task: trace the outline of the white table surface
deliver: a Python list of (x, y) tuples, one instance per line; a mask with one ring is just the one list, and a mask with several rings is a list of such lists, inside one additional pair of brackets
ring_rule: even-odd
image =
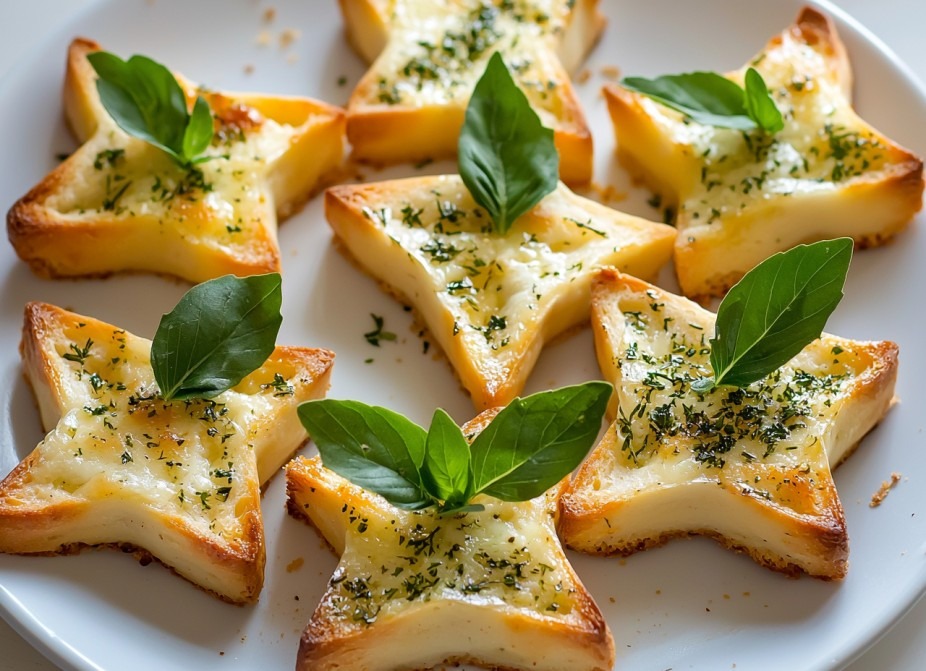
[[(926, 23), (926, 0), (833, 0), (840, 6), (855, 17), (886, 43), (909, 66), (922, 82), (926, 82), (926, 55), (923, 48), (922, 36)], [(0, 78), (48, 32), (95, 0), (6, 0), (0, 10)], [(926, 666), (926, 600), (924, 599), (878, 643), (844, 671), (919, 671)], [(0, 671), (55, 671), (56, 667), (37, 652), (0, 618)]]

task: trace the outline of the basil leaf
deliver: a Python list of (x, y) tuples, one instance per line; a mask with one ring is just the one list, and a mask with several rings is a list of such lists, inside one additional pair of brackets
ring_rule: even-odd
[(666, 75), (652, 79), (633, 77), (623, 79), (621, 83), (624, 88), (650, 97), (664, 105), (683, 113), (698, 123), (718, 127), (749, 131), (759, 128), (768, 133), (776, 133), (784, 127), (783, 118), (760, 74), (753, 68), (748, 68), (745, 78), (745, 89), (722, 75), (712, 72), (696, 72), (674, 75)]
[(205, 282), (190, 289), (172, 310), (161, 318), (151, 349), (151, 366), (164, 399), (211, 398), (235, 385), (260, 366), (274, 350), (276, 337), (281, 324), (281, 277), (277, 272), (263, 275), (240, 278), (229, 275)]
[(471, 480), (470, 457), (470, 447), (460, 428), (446, 412), (438, 408), (434, 413), (427, 436), (424, 462), (422, 470), (422, 481), (426, 489), (436, 498), (443, 501), (448, 510), (463, 505), (469, 494), (468, 490)]
[(840, 301), (853, 250), (852, 238), (839, 238), (796, 247), (768, 258), (744, 276), (730, 291), (721, 303), (717, 315), (714, 337), (710, 340), (710, 360), (715, 377), (696, 381), (692, 386), (696, 391), (703, 392), (722, 384), (742, 387), (762, 378), (782, 366), (820, 335), (828, 318)]
[(182, 147), (182, 154), (187, 160), (191, 160), (206, 150), (210, 146), (214, 131), (213, 118), (208, 104), (202, 96), (197, 96), (189, 122), (184, 132)]
[(666, 75), (651, 79), (636, 77), (625, 78), (620, 82), (624, 88), (650, 97), (662, 104), (685, 114), (695, 121), (705, 125), (748, 131), (756, 129), (756, 122), (749, 116), (745, 103), (744, 90), (736, 83), (719, 74), (712, 72), (693, 72), (688, 74)]
[(390, 410), (353, 401), (323, 399), (302, 403), (298, 409), (299, 418), (318, 447), (324, 466), (359, 486), (383, 496), (392, 504), (405, 509), (419, 509), (433, 504), (436, 500), (423, 488), (421, 475), (427, 435), (423, 429), (406, 418)]
[(165, 151), (183, 166), (188, 166), (208, 147), (213, 135), (212, 116), (205, 98), (197, 97), (192, 117), (188, 112), (185, 94), (172, 73), (163, 65), (145, 56), (135, 55), (124, 61), (111, 53), (99, 51), (89, 54), (87, 58), (99, 77), (97, 87), (102, 105), (120, 128), (130, 135), (141, 139)]
[(477, 203), (487, 210), (498, 234), (505, 234), (516, 219), (534, 206), (557, 186), (559, 157), (553, 141), (553, 131), (544, 127), (524, 94), (512, 78), (500, 55), (497, 51), (491, 58), (470, 99), (458, 143), (458, 165), (461, 178)]
[(745, 77), (745, 102), (748, 114), (765, 132), (772, 134), (776, 133), (784, 128), (784, 121), (781, 113), (770, 94), (765, 82), (761, 76), (754, 68), (750, 67), (747, 71)]
[(593, 445), (600, 431), (602, 418), (612, 391), (611, 384), (598, 381), (535, 394), (512, 402), (476, 437), (471, 446), (474, 492), (487, 494), (506, 501), (524, 501), (540, 495), (567, 475), (579, 465)]
[(378, 494), (396, 506), (415, 510), (437, 504), (441, 515), (483, 510), (483, 506), (469, 502), (477, 494), (483, 493), (508, 501), (525, 501), (540, 495), (568, 475), (585, 457), (597, 437), (612, 387), (603, 381), (535, 394), (515, 401), (499, 413), (469, 447), (460, 427), (441, 409), (436, 409), (428, 432), (395, 412), (357, 402), (326, 399), (300, 404), (298, 411), (301, 422), (317, 444), (324, 466), (357, 485)]

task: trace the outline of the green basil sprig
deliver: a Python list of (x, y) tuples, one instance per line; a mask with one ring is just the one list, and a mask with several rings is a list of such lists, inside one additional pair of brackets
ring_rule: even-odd
[(325, 399), (300, 404), (297, 414), (317, 446), (324, 466), (361, 487), (378, 494), (397, 507), (414, 510), (436, 505), (442, 514), (482, 510), (482, 506), (470, 502), (481, 493), (506, 501), (525, 501), (540, 495), (580, 465), (594, 443), (612, 390), (611, 385), (598, 381), (539, 393), (513, 400), (469, 445), (461, 430), (443, 410), (436, 410), (428, 431), (393, 411), (353, 401)]
[(97, 86), (101, 102), (108, 113), (125, 132), (165, 151), (182, 166), (187, 168), (212, 158), (200, 155), (210, 146), (214, 134), (213, 118), (207, 101), (201, 96), (197, 97), (191, 114), (188, 110), (184, 92), (171, 72), (164, 66), (145, 56), (135, 55), (124, 61), (111, 53), (100, 51), (88, 54), (88, 60), (98, 75)]
[(559, 156), (554, 144), (553, 131), (544, 127), (524, 94), (512, 78), (501, 56), (496, 52), (491, 58), (470, 99), (458, 143), (458, 169), (464, 183), (478, 204), (487, 210), (498, 234), (505, 234), (516, 219), (534, 206), (546, 195), (554, 190), (558, 183)]
[(620, 83), (624, 88), (650, 97), (664, 105), (683, 113), (698, 123), (718, 127), (749, 131), (759, 128), (772, 135), (783, 129), (784, 123), (782, 115), (771, 96), (761, 75), (753, 68), (748, 68), (745, 77), (745, 88), (719, 74), (712, 72), (695, 72), (683, 74), (661, 76), (654, 79), (635, 77), (624, 78)]
[(710, 341), (710, 361), (715, 377), (697, 380), (691, 385), (695, 390), (703, 393), (718, 385), (746, 386), (766, 376), (787, 362), (821, 334), (827, 320), (841, 300), (853, 249), (853, 239), (839, 238), (796, 247), (768, 258), (745, 275), (729, 292), (720, 304), (716, 319), (714, 336)]
[(240, 278), (230, 275), (207, 281), (192, 288), (184, 295), (172, 311), (162, 316), (152, 344), (151, 363), (157, 383), (165, 400), (213, 397), (237, 384), (246, 376), (261, 366), (273, 351), (282, 319), (280, 311), (282, 299), (280, 274), (276, 273)]

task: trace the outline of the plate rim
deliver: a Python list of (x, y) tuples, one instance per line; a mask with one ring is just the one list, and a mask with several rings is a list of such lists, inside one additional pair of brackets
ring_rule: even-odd
[[(5, 585), (0, 585), (0, 615), (13, 630), (50, 661), (64, 669), (79, 671), (105, 671), (49, 629)], [(816, 7), (834, 19), (842, 32), (847, 27), (873, 48), (901, 78), (908, 92), (917, 99), (920, 106), (926, 111), (926, 84), (898, 54), (875, 33), (848, 11), (828, 0), (804, 0), (804, 4)], [(926, 565), (910, 573), (910, 582), (917, 588), (907, 600), (898, 599), (888, 604), (873, 621), (868, 636), (838, 650), (833, 650), (833, 669), (844, 668), (860, 658), (912, 610), (926, 594)], [(43, 37), (13, 59), (7, 70), (0, 79), (0, 100), (25, 76), (24, 71), (35, 67), (61, 43), (62, 36), (68, 34), (68, 28), (96, 11), (102, 6), (119, 0), (88, 0), (87, 4), (56, 21), (54, 29), (43, 33)]]

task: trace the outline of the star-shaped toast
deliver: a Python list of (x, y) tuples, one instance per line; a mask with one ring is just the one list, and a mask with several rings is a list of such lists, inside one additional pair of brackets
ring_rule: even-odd
[[(298, 457), (287, 466), (288, 509), (292, 515), (313, 524), (341, 558), (338, 566), (301, 640), (296, 667), (301, 671), (324, 671), (346, 668), (368, 671), (429, 668), (446, 663), (473, 663), (487, 668), (528, 669), (539, 671), (604, 671), (613, 668), (614, 643), (602, 615), (569, 564), (554, 529), (559, 485), (544, 495), (524, 503), (506, 503), (486, 497), (478, 499), (485, 511), (441, 516), (432, 510), (403, 511), (324, 468), (319, 458)], [(467, 436), (481, 431), (498, 411), (486, 411), (463, 427)]]
[(467, 102), (492, 53), (499, 51), (545, 126), (555, 130), (555, 142), (559, 151), (561, 178), (568, 183), (587, 183), (592, 177), (592, 138), (568, 73), (578, 68), (603, 31), (604, 20), (598, 10), (598, 0), (454, 0), (343, 0), (341, 4), (350, 43), (372, 66), (353, 92), (348, 107), (347, 133), (356, 158), (385, 163), (454, 157)]
[(96, 545), (114, 545), (138, 550), (143, 557), (153, 557), (193, 583), (229, 602), (254, 602), (262, 586), (265, 557), (259, 488), (307, 438), (295, 412), (298, 403), (325, 395), (334, 354), (326, 350), (278, 346), (265, 363), (234, 387), (211, 400), (165, 401), (159, 395), (149, 360), (150, 342), (111, 325), (43, 303), (30, 303), (26, 308), (22, 347), (25, 375), (31, 382), (48, 435), (0, 484), (0, 552), (23, 554), (58, 554)]
[(309, 99), (209, 92), (177, 77), (189, 100), (201, 95), (207, 100), (214, 116), (215, 134), (206, 154), (211, 159), (184, 169), (160, 149), (125, 133), (102, 107), (96, 87), (96, 75), (86, 56), (101, 48), (94, 42), (78, 38), (69, 47), (63, 104), (69, 125), (82, 146), (13, 206), (7, 215), (8, 236), (18, 255), (38, 274), (47, 277), (100, 276), (122, 271), (144, 271), (177, 276), (195, 283), (227, 274), (243, 276), (281, 270), (276, 221), (297, 209), (343, 161), (345, 117), (341, 109)]
[(859, 342), (824, 334), (777, 371), (743, 389), (723, 386), (702, 395), (691, 390), (691, 381), (710, 374), (708, 339), (713, 335), (714, 315), (688, 300), (607, 268), (601, 272), (593, 287), (592, 320), (599, 362), (606, 378), (615, 385), (614, 422), (578, 473), (563, 499), (561, 533), (568, 547), (595, 554), (628, 554), (663, 543), (671, 537), (695, 534), (707, 535), (775, 570), (830, 579), (843, 578), (847, 569), (848, 541), (844, 517), (831, 472), (882, 418), (892, 402), (897, 369), (897, 346), (890, 342)]
[(442, 348), (477, 408), (483, 409), (506, 404), (521, 392), (545, 342), (588, 319), (590, 279), (596, 267), (612, 265), (642, 277), (653, 277), (669, 258), (675, 234), (673, 228), (633, 217), (573, 194), (562, 184), (518, 220), (504, 236), (493, 232), (488, 214), (476, 205), (459, 176), (436, 176), (330, 188), (326, 193), (326, 217), (342, 243), (363, 269), (384, 284), (388, 290), (413, 307)]
[(813, 8), (803, 9), (794, 24), (775, 37), (748, 65), (728, 76), (741, 85), (748, 66), (760, 72), (784, 118), (784, 129), (773, 135), (704, 126), (655, 101), (615, 85), (604, 89), (617, 136), (619, 158), (677, 210), (676, 270), (683, 294), (697, 300), (723, 295), (746, 272), (772, 254), (805, 242), (850, 236), (859, 248), (881, 245), (905, 227), (922, 205), (923, 181), (922, 161), (878, 132), (855, 113), (851, 104), (852, 73), (846, 51), (831, 21)]

